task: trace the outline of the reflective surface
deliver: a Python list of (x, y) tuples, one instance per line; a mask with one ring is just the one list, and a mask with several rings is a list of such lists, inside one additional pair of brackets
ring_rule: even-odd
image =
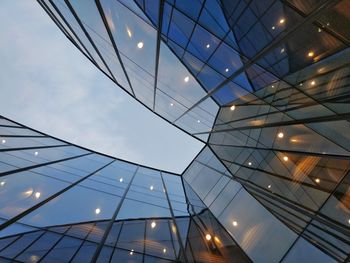
[[(72, 147), (58, 141), (22, 142), (19, 135), (35, 136), (33, 132), (23, 131), (14, 124), (3, 124), (18, 140), (9, 143), (5, 137), (1, 153), (3, 186), (8, 187), (8, 193), (20, 191), (14, 198), (4, 200), (4, 209), (0, 211), (4, 221), (20, 216), (8, 226), (3, 228), (3, 236), (32, 231), (32, 227), (48, 227), (50, 222), (38, 215), (49, 214), (72, 199), (77, 201), (66, 206), (73, 211), (85, 201), (76, 199), (76, 194), (87, 195), (96, 189), (102, 189), (79, 216), (73, 214), (67, 223), (76, 224), (83, 220), (94, 221), (110, 219), (106, 232), (114, 228), (114, 222), (143, 219), (135, 227), (135, 236), (148, 235), (149, 217), (188, 227), (189, 221), (181, 221), (182, 217), (195, 217), (207, 211), (253, 262), (340, 261), (349, 261), (350, 247), (349, 177), (350, 159), (349, 114), (350, 2), (346, 0), (333, 1), (255, 0), (250, 1), (214, 0), (158, 0), (99, 0), (93, 1), (37, 0), (70, 41), (119, 86), (157, 114), (197, 138), (206, 142), (206, 146), (183, 174), (183, 181), (168, 173), (140, 167), (120, 181), (120, 186), (106, 184), (98, 173), (114, 165), (115, 161), (84, 151), (77, 153)], [(179, 247), (163, 259), (187, 262), (203, 260), (196, 254), (189, 254), (183, 236), (188, 238), (192, 231), (176, 236)], [(70, 173), (73, 177), (42, 190), (42, 172), (54, 173), (49, 180), (56, 180), (55, 175)], [(155, 261), (153, 252), (144, 257), (149, 248), (142, 242), (136, 242), (138, 247), (131, 251), (137, 260)], [(113, 249), (99, 247), (98, 254), (114, 260), (110, 253)], [(25, 179), (35, 169), (42, 169), (33, 178), (31, 189)], [(41, 206), (40, 199), (57, 193), (62, 189), (67, 189)], [(213, 243), (215, 236), (211, 233), (204, 233), (202, 239)], [(11, 187), (10, 174), (17, 177), (20, 185)], [(246, 256), (235, 258), (230, 254), (230, 262), (247, 260)], [(118, 247), (118, 255), (126, 261), (127, 253)], [(151, 221), (151, 229), (167, 223)], [(81, 160), (87, 160), (89, 169), (81, 169)], [(8, 144), (25, 149), (7, 151)], [(56, 158), (65, 159), (68, 165), (55, 162)], [(39, 206), (33, 212), (24, 214), (32, 206)], [(96, 168), (95, 163), (100, 163), (100, 170), (88, 175)], [(56, 217), (51, 224), (63, 224)], [(77, 192), (66, 188), (73, 183)], [(27, 193), (32, 199), (22, 198)], [(167, 242), (171, 239), (167, 236), (163, 238)], [(109, 210), (114, 205), (116, 211)]]
[[(145, 167), (99, 154), (50, 137), (0, 117), (2, 145), (0, 159), (2, 170), (0, 174), (0, 261), (29, 262), (170, 262), (235, 262), (250, 262), (248, 257), (224, 228), (190, 188), (184, 186), (180, 175)], [(22, 131), (21, 135), (16, 134), (17, 129)]]

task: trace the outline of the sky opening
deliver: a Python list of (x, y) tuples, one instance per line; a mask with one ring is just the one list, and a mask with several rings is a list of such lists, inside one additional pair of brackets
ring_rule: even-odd
[(0, 15), (0, 52), (1, 68), (0, 72), (1, 88), (0, 114), (13, 120), (53, 136), (108, 155), (160, 169), (181, 173), (203, 147), (203, 143), (186, 134), (154, 114), (117, 86), (84, 57), (82, 53), (67, 39), (40, 6), (36, 2), (6, 0), (1, 2)]

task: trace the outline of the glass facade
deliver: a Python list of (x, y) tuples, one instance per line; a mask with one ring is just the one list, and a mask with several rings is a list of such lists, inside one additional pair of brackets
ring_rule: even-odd
[(231, 262), (250, 262), (249, 258), (206, 206), (188, 186), (184, 187), (181, 175), (142, 166), (87, 150), (40, 133), (1, 117), (0, 132), (0, 168), (0, 262), (121, 262)]
[(350, 106), (349, 102), (350, 20), (350, 2), (346, 0), (253, 0), (249, 1), (239, 0), (37, 0), (40, 5), (71, 42), (99, 69), (121, 88), (160, 117), (204, 143), (204, 148), (181, 175), (145, 167), (79, 147), (33, 130), (5, 118), (0, 119), (0, 261), (33, 262), (274, 262), (350, 262)]

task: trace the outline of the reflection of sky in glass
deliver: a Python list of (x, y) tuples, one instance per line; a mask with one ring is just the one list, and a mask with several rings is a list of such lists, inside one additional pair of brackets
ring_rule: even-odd
[[(3, 37), (0, 42), (3, 67), (1, 71), (2, 91), (1, 111), (3, 115), (54, 136), (115, 156), (167, 170), (181, 172), (198, 152), (201, 144), (165, 122), (143, 107), (140, 103), (130, 98), (117, 86), (97, 70), (95, 66), (84, 58), (80, 53), (64, 36), (39, 5), (32, 5), (21, 2), (3, 2), (4, 8), (1, 16)], [(97, 32), (104, 24), (89, 18), (84, 25), (91, 35), (96, 45), (101, 45), (100, 52), (118, 81), (123, 80), (116, 75), (118, 71), (124, 76), (122, 70), (113, 68), (121, 66), (105, 29)], [(55, 1), (57, 6), (97, 63), (103, 67), (101, 60), (69, 10), (64, 1)], [(141, 92), (146, 92), (151, 99), (149, 105), (153, 104), (153, 96), (154, 86), (153, 77), (146, 78), (138, 74), (141, 68), (133, 64), (140, 82)], [(99, 11), (77, 11), (80, 3), (74, 1), (73, 6), (77, 13), (82, 13), (81, 19), (91, 16), (99, 15)], [(19, 19), (13, 20), (13, 15), (20, 10), (31, 10)], [(10, 133), (28, 135), (35, 132), (19, 129), (12, 129)], [(186, 148), (182, 154), (182, 148), (175, 147), (177, 140), (186, 141)], [(7, 140), (7, 144), (0, 144), (0, 148), (16, 144), (15, 139)], [(150, 80), (149, 88), (144, 88), (144, 80)], [(85, 6), (95, 6), (94, 0)], [(37, 160), (45, 157), (39, 152)], [(175, 165), (174, 160), (175, 156), (179, 157)], [(1, 126), (2, 135), (6, 133)], [(13, 44), (13, 38), (18, 40)], [(145, 44), (142, 50), (147, 48)]]
[[(175, 121), (188, 108), (205, 95), (205, 92), (192, 75), (166, 45), (161, 44), (159, 58), (158, 81), (157, 90), (154, 89), (155, 73), (157, 31), (149, 25), (150, 21), (143, 15), (136, 15), (141, 10), (132, 2), (102, 1), (103, 14), (113, 37), (133, 90), (137, 98), (147, 106), (153, 108), (155, 91), (155, 111), (171, 121)], [(94, 3), (83, 5), (73, 0), (72, 5), (79, 16), (108, 66), (108, 70), (115, 72), (115, 76), (118, 82), (128, 89), (128, 85), (115, 53), (106, 30)], [(190, 45), (189, 49), (201, 56), (209, 56), (210, 50), (214, 50), (219, 41), (200, 27), (196, 27), (194, 38), (209, 38), (205, 46), (197, 42)], [(190, 132), (207, 131), (213, 125), (213, 120), (209, 121), (194, 111), (188, 115), (196, 123), (201, 118), (202, 124), (196, 126), (180, 124), (180, 127)], [(218, 108), (210, 106), (207, 110), (214, 118)], [(150, 12), (151, 5), (147, 4), (146, 9)], [(197, 129), (202, 125), (206, 127)]]

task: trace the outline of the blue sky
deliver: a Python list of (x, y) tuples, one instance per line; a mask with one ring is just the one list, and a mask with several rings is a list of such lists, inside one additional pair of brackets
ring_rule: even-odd
[(0, 85), (1, 98), (0, 109), (0, 114), (19, 122), (59, 138), (120, 158), (158, 168), (181, 173), (204, 145), (155, 115), (119, 88), (84, 57), (63, 35), (36, 1), (2, 0), (0, 4)]

